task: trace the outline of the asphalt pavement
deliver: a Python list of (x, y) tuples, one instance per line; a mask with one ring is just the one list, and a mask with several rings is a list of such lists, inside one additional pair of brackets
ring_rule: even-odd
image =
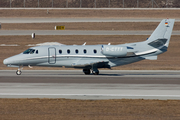
[[(15, 35), (32, 35), (30, 34), (35, 33), (35, 35), (151, 35), (153, 31), (149, 30), (151, 31), (123, 31), (107, 30), (1, 30), (0, 32), (0, 36)], [(180, 31), (174, 31), (173, 30), (172, 35), (180, 35)]]
[(147, 71), (139, 70), (141, 71), (128, 70), (122, 71), (124, 70), (100, 70), (100, 75), (84, 75), (81, 70), (55, 70), (57, 71), (52, 70), (48, 71), (49, 70), (26, 70), (22, 71), (22, 75), (17, 76), (13, 70), (0, 70), (0, 98), (58, 98), (81, 99), (124, 99), (122, 98), (132, 99), (180, 99), (180, 71)]
[[(40, 18), (42, 17), (38, 18), (12, 18), (6, 17), (8, 18), (0, 17), (0, 22), (3, 23), (51, 23), (68, 22), (161, 22), (162, 18)], [(180, 22), (180, 19), (178, 18), (176, 18), (176, 22)]]

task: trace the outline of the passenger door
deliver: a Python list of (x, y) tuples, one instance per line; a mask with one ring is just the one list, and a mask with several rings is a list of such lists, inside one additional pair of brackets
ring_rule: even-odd
[(55, 64), (56, 62), (56, 48), (52, 47), (49, 47), (48, 50), (48, 60), (49, 64)]

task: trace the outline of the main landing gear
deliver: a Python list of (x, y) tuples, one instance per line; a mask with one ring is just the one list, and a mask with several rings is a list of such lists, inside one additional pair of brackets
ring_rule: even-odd
[(94, 70), (91, 72), (95, 75), (99, 75), (99, 70)]
[(18, 69), (16, 72), (17, 75), (21, 75), (22, 72), (20, 71), (24, 68), (22, 66), (20, 69), (20, 65)]
[(89, 69), (83, 69), (84, 74), (87, 75), (89, 75), (92, 71), (92, 74), (97, 75), (99, 74), (99, 70), (98, 69), (90, 71), (92, 70)]
[(83, 71), (85, 75), (89, 75), (91, 73), (90, 69), (83, 69)]

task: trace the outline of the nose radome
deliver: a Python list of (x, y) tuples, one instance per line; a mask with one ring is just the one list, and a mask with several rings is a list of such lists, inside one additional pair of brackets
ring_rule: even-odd
[(19, 64), (19, 57), (20, 56), (17, 55), (4, 59), (3, 64), (8, 65), (15, 65)]
[(4, 59), (3, 64), (7, 65), (8, 64), (8, 60), (6, 59)]

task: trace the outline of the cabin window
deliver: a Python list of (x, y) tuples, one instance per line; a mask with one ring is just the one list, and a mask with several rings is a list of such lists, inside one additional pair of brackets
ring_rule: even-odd
[(36, 54), (38, 54), (38, 50), (36, 50)]
[(97, 50), (95, 48), (94, 51), (95, 55), (97, 52)]
[(67, 53), (70, 54), (70, 50), (68, 48)]
[(87, 52), (87, 50), (85, 48), (84, 51), (85, 55)]
[(77, 55), (79, 51), (78, 50), (77, 48), (75, 51), (75, 52)]
[(62, 54), (62, 50), (59, 50), (59, 54)]

